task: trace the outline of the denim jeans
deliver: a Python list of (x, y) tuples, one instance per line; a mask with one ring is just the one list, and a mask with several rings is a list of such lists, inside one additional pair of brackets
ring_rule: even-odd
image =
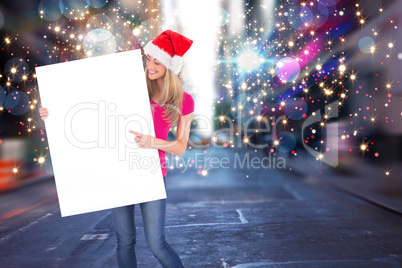
[[(140, 203), (144, 229), (146, 240), (151, 251), (164, 268), (177, 268), (184, 267), (179, 257), (172, 247), (166, 242), (164, 229), (165, 225), (166, 199), (158, 200)], [(120, 268), (133, 268), (137, 267), (137, 262), (135, 253), (136, 235), (136, 229), (134, 219), (134, 214), (135, 204), (111, 209), (111, 212), (115, 228), (117, 239), (117, 260)]]

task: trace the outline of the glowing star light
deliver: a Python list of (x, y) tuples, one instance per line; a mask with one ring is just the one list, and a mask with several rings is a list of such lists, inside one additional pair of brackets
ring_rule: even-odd
[(263, 61), (264, 60), (260, 58), (256, 52), (250, 51), (248, 51), (239, 56), (237, 60), (241, 69), (243, 69), (247, 71), (251, 71), (258, 68)]
[(135, 36), (139, 36), (140, 32), (140, 29), (139, 28), (135, 28), (133, 31), (133, 35)]
[(39, 157), (38, 159), (38, 163), (43, 164), (45, 162), (45, 158), (43, 157)]

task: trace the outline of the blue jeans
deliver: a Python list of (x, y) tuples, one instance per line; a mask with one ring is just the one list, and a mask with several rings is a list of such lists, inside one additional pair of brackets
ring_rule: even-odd
[[(166, 199), (152, 201), (139, 204), (141, 209), (145, 236), (149, 247), (154, 256), (155, 256), (164, 268), (177, 268), (184, 267), (179, 257), (172, 247), (166, 242), (164, 229), (165, 225)], [(115, 227), (117, 239), (117, 260), (120, 268), (137, 268), (137, 262), (135, 253), (136, 235), (136, 229), (134, 219), (134, 212), (135, 204), (111, 209), (112, 216)]]

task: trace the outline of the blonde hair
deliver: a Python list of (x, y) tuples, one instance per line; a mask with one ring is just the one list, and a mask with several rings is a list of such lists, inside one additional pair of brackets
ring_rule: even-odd
[[(170, 70), (166, 68), (166, 72), (164, 78), (164, 86), (161, 94), (159, 100), (159, 104), (165, 111), (163, 117), (168, 120), (169, 124), (173, 124), (174, 122), (178, 121), (181, 111), (180, 109), (182, 104), (183, 95), (183, 87), (179, 77)], [(146, 80), (150, 101), (151, 101), (157, 89), (157, 86), (155, 80), (150, 80), (147, 67), (145, 70)], [(154, 108), (152, 105), (151, 108), (154, 112)]]

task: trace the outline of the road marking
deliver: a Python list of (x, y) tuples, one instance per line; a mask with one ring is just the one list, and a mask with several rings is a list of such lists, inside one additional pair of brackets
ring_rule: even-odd
[(54, 214), (49, 213), (45, 215), (38, 219), (23, 227), (15, 231), (0, 239), (0, 241), (8, 240), (11, 237), (17, 234), (26, 230), (35, 225), (46, 218)]
[(206, 201), (190, 202), (192, 203), (186, 202), (178, 203), (177, 206), (182, 207), (193, 207), (204, 206), (212, 204), (218, 204), (222, 205), (229, 204), (256, 204), (260, 203), (277, 202), (284, 202), (287, 200), (280, 200), (272, 198), (273, 199), (267, 199), (247, 200), (216, 200)]
[(248, 223), (248, 220), (245, 218), (240, 209), (236, 209), (237, 213), (238, 211), (239, 217), (239, 218), (242, 224), (244, 224)]
[(199, 226), (210, 225), (220, 225), (225, 224), (223, 225), (228, 224), (243, 224), (240, 222), (225, 222), (223, 223), (206, 223), (192, 224), (176, 225), (166, 226), (165, 228), (183, 227)]
[(223, 268), (227, 268), (228, 267), (228, 263), (225, 263), (227, 262), (223, 259), (221, 259), (222, 265)]
[(215, 225), (221, 225), (238, 224), (244, 224), (248, 223), (248, 220), (245, 218), (240, 209), (236, 209), (239, 215), (240, 222), (232, 222), (214, 223), (201, 223), (189, 224), (177, 225), (165, 226), (165, 228), (183, 227), (199, 226), (203, 226), (208, 225), (208, 226)]
[(289, 185), (285, 183), (283, 183), (283, 187), (292, 195), (293, 195), (294, 198), (299, 201), (303, 201), (305, 198), (301, 195), (300, 194), (300, 193), (295, 190)]
[(269, 267), (266, 265), (278, 267), (278, 265), (283, 266), (281, 265), (294, 264), (316, 264), (321, 263), (328, 264), (332, 263), (353, 262), (372, 261), (381, 262), (379, 263), (389, 262), (389, 261), (397, 263), (397, 259), (391, 258), (378, 258), (374, 259), (369, 259), (365, 260), (355, 259), (333, 260), (305, 260), (295, 261), (273, 262), (259, 262), (249, 263), (239, 264), (231, 267), (236, 268), (248, 268), (265, 267)]
[(268, 262), (256, 262), (254, 263), (249, 263), (239, 264), (232, 267), (235, 268), (247, 268), (258, 267), (262, 267), (263, 264), (265, 268), (266, 266), (264, 265), (269, 265), (278, 264), (280, 263)]
[(108, 236), (110, 234), (86, 234), (80, 239), (83, 240), (105, 240)]

